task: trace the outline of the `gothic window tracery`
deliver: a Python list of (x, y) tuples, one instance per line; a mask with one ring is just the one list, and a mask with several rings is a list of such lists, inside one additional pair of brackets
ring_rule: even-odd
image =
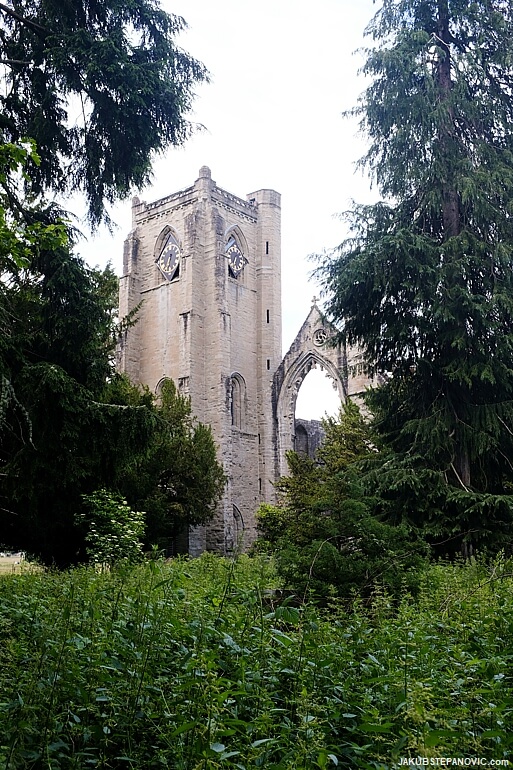
[(240, 238), (238, 238), (235, 231), (231, 231), (226, 241), (225, 250), (225, 255), (228, 261), (228, 269), (230, 277), (237, 279), (243, 274), (244, 268), (248, 261), (244, 253), (244, 249)]
[(168, 226), (162, 232), (157, 240), (155, 250), (155, 262), (164, 278), (169, 281), (176, 280), (180, 275), (180, 268), (182, 256), (182, 252), (177, 234)]
[(321, 346), (325, 344), (328, 338), (328, 334), (324, 328), (318, 328), (313, 335), (313, 341), (316, 346)]

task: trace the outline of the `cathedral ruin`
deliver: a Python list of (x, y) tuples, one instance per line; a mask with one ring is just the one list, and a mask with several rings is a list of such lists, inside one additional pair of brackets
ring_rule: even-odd
[(314, 301), (306, 319), (287, 354), (282, 358), (280, 194), (270, 189), (257, 190), (242, 199), (216, 186), (208, 167), (203, 166), (194, 185), (148, 204), (135, 198), (132, 205), (132, 229), (125, 243), (119, 305), (121, 319), (140, 304), (136, 324), (124, 332), (118, 352), (118, 367), (136, 383), (145, 384), (156, 394), (166, 379), (172, 378), (181, 393), (190, 397), (192, 412), (200, 421), (211, 426), (228, 483), (214, 520), (208, 526), (190, 528), (187, 547), (192, 556), (208, 549), (227, 554), (237, 545), (246, 549), (256, 537), (255, 513), (261, 503), (275, 501), (274, 482), (286, 472), (286, 451), (295, 448), (308, 451), (308, 425), (295, 419), (296, 398), (304, 378), (313, 367), (320, 367), (330, 376), (342, 401), (363, 391), (368, 384), (359, 352), (328, 344), (333, 331)]

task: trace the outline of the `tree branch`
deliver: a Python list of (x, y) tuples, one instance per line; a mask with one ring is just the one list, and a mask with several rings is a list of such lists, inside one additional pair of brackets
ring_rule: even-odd
[(98, 407), (116, 410), (146, 410), (149, 408), (145, 405), (127, 405), (107, 403), (103, 402), (91, 401), (91, 404)]
[(468, 487), (465, 485), (460, 476), (456, 470), (454, 463), (451, 462), (450, 466), (462, 487), (466, 492), (470, 491)]
[(16, 65), (31, 66), (33, 62), (27, 61), (8, 59), (0, 59), (0, 64), (4, 64), (8, 66), (13, 66), (11, 65), (18, 66)]
[(2, 11), (6, 14), (15, 19), (24, 25), (36, 32), (37, 34), (44, 33), (45, 36), (49, 34), (49, 32), (46, 28), (31, 20), (26, 18), (4, 4), (0, 2), (0, 11)]

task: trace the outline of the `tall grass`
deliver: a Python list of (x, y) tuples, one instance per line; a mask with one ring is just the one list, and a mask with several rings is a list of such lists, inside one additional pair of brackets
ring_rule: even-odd
[(25, 768), (167, 768), (181, 770), (220, 768), (287, 770), (336, 767), (392, 768), (404, 757), (475, 756), (496, 759), (511, 757), (513, 752), (513, 565), (499, 561), (493, 565), (435, 566), (427, 571), (419, 598), (395, 604), (386, 596), (377, 594), (371, 606), (334, 607), (323, 613), (313, 605), (296, 605), (273, 595), (276, 582), (270, 563), (262, 559), (229, 561), (207, 555), (195, 561), (151, 562), (140, 567), (99, 573), (91, 569), (7, 576), (0, 579), (0, 767), (10, 770)]

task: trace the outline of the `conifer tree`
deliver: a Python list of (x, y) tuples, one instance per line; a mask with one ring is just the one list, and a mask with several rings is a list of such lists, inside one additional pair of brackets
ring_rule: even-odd
[(420, 569), (427, 551), (426, 544), (411, 533), (407, 526), (391, 526), (373, 515), (374, 500), (362, 483), (361, 465), (374, 453), (372, 431), (354, 402), (347, 400), (341, 408), (338, 417), (324, 420), (325, 438), (314, 459), (291, 452), (287, 452), (288, 474), (277, 482), (278, 505), (262, 504), (257, 515), (260, 538), (258, 548), (274, 554), (277, 570), (287, 585), (303, 596), (310, 592), (319, 597), (350, 597), (355, 591), (364, 597), (380, 586), (393, 594), (405, 588), (415, 591)]
[(47, 564), (64, 566), (86, 557), (84, 531), (76, 524), (84, 510), (84, 497), (102, 489), (115, 496), (121, 493), (132, 506), (140, 502), (146, 514), (148, 545), (167, 545), (180, 527), (206, 522), (211, 517), (224, 488), (224, 473), (217, 461), (215, 445), (210, 429), (192, 420), (189, 403), (173, 390), (171, 383), (159, 407), (148, 391), (141, 391), (113, 371), (113, 352), (119, 329), (115, 316), (118, 282), (111, 268), (90, 269), (73, 253), (71, 235), (54, 207), (44, 207), (40, 201), (20, 203), (19, 184), (30, 156), (38, 160), (32, 144), (0, 146), (0, 546), (33, 554)]
[[(384, 386), (369, 395), (378, 431), (395, 454), (386, 467), (395, 469), (393, 478), (387, 477), (388, 488), (402, 489), (396, 514), (427, 524), (439, 537), (466, 532), (470, 540), (483, 533), (504, 535), (513, 519), (513, 499), (509, 495), (513, 473), (513, 5), (509, 0), (385, 0), (367, 30), (375, 44), (367, 53), (363, 72), (372, 79), (352, 114), (358, 115), (371, 145), (360, 164), (372, 174), (384, 199), (374, 205), (356, 206), (347, 214), (351, 234), (335, 253), (321, 259), (318, 271), (328, 297), (328, 315), (343, 323), (342, 337), (363, 347), (369, 366), (376, 366), (388, 379)], [(436, 501), (435, 509), (418, 514), (427, 497)]]
[(0, 135), (4, 141), (17, 142), (28, 136), (36, 141), (41, 163), (32, 167), (26, 186), (32, 191), (52, 190), (62, 193), (79, 190), (86, 193), (91, 223), (96, 224), (106, 217), (104, 204), (127, 196), (134, 186), (139, 188), (150, 180), (153, 156), (171, 146), (180, 146), (191, 133), (192, 125), (187, 119), (196, 85), (207, 78), (205, 67), (176, 45), (176, 37), (186, 25), (184, 18), (165, 12), (155, 0), (8, 0), (0, 5), (0, 60), (4, 82), (0, 90)]

